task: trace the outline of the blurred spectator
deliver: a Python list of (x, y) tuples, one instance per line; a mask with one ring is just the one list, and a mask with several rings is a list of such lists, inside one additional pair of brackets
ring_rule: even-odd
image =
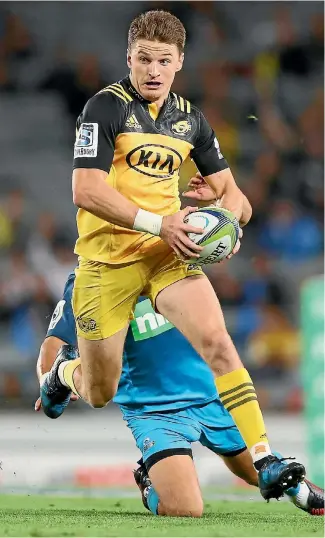
[(23, 251), (19, 250), (12, 250), (6, 267), (3, 271), (2, 277), (0, 281), (0, 302), (2, 310), (6, 310), (8, 314), (9, 326), (9, 330), (14, 344), (16, 348), (23, 357), (28, 359), (33, 357), (37, 348), (37, 317), (35, 314), (35, 303), (42, 301), (46, 298), (46, 289), (42, 280), (37, 275), (32, 272), (27, 263), (26, 257)]
[(281, 376), (281, 372), (286, 370), (297, 364), (300, 350), (299, 343), (299, 334), (282, 311), (278, 307), (267, 305), (260, 310), (261, 317), (258, 329), (252, 334), (248, 344), (249, 349), (248, 353), (253, 359), (255, 365), (256, 371), (262, 368), (267, 368), (270, 376), (275, 377)]
[(217, 135), (222, 152), (226, 157), (228, 162), (231, 167), (235, 167), (239, 151), (239, 135), (238, 130), (233, 122), (229, 119), (227, 119), (227, 114), (223, 107), (226, 106), (224, 102), (212, 101), (207, 100), (202, 105), (202, 111), (207, 118), (209, 118), (209, 123)]
[(259, 394), (263, 406), (275, 409), (283, 409), (289, 406), (292, 408), (292, 396), (297, 393), (299, 385), (297, 370), (300, 352), (299, 333), (279, 308), (275, 306), (265, 306), (260, 312), (260, 322), (258, 327), (250, 337), (247, 344), (246, 358), (252, 378), (259, 388)]
[(31, 36), (27, 28), (18, 16), (0, 9), (0, 91), (13, 91), (19, 89), (19, 85), (17, 81), (16, 70), (18, 64), (32, 56), (35, 52), (35, 47)]
[(258, 229), (264, 222), (269, 209), (270, 203), (273, 200), (280, 194), (282, 184), (281, 179), (282, 165), (280, 157), (274, 149), (267, 149), (258, 156), (255, 162), (252, 177), (245, 185), (245, 193), (250, 201), (253, 209), (252, 218), (250, 222), (250, 228)]
[(25, 196), (23, 192), (19, 187), (10, 191), (1, 198), (0, 199), (0, 248), (8, 248), (14, 245), (16, 247), (22, 248), (26, 243), (29, 232), (29, 218)]
[(280, 45), (279, 62), (280, 71), (284, 74), (293, 75), (297, 77), (304, 77), (314, 72), (318, 71), (324, 56), (324, 20), (322, 16), (317, 15), (312, 18), (310, 26), (310, 34), (307, 39), (303, 40), (299, 39), (297, 32), (293, 24), (290, 9), (281, 7), (277, 12), (278, 36), (278, 44)]
[(287, 303), (287, 299), (285, 289), (285, 283), (282, 281), (273, 273), (270, 261), (265, 255), (261, 254), (255, 257), (252, 261), (252, 270), (249, 275), (245, 280), (243, 284), (243, 299), (246, 304), (255, 305), (275, 305), (281, 307), (285, 307)]
[(299, 213), (292, 203), (287, 200), (277, 200), (270, 208), (265, 225), (262, 226), (259, 235), (259, 246), (272, 257), (276, 257), (281, 260), (298, 264), (303, 263), (321, 254), (323, 243), (321, 230), (316, 220), (312, 215)]
[(27, 248), (29, 262), (34, 271), (41, 275), (46, 285), (53, 302), (56, 303), (61, 297), (68, 274), (76, 267), (76, 258), (73, 252), (73, 241), (67, 230), (60, 230), (55, 222), (54, 216), (50, 213), (43, 213), (39, 217), (36, 229), (31, 236)]
[(39, 90), (57, 91), (64, 101), (67, 111), (70, 115), (74, 124), (89, 98), (108, 84), (102, 78), (98, 58), (90, 54), (82, 54), (78, 59), (76, 69), (73, 69), (69, 63), (63, 62), (59, 64), (39, 86)]
[(73, 271), (77, 264), (77, 258), (73, 252), (74, 244), (70, 235), (63, 231), (58, 231), (51, 244), (54, 260), (50, 272), (44, 276), (46, 282), (50, 293), (54, 300), (57, 301), (61, 299), (63, 290), (69, 273)]
[(223, 264), (219, 264), (215, 267), (207, 268), (206, 272), (219, 299), (222, 307), (233, 306), (239, 306), (243, 301), (243, 294), (241, 286), (239, 282), (235, 277), (230, 275), (225, 263)]

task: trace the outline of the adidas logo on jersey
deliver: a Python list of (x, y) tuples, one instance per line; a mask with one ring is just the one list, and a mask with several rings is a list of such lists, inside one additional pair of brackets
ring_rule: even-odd
[(142, 126), (139, 123), (134, 113), (128, 119), (126, 122), (125, 126), (132, 129), (141, 130), (142, 130)]

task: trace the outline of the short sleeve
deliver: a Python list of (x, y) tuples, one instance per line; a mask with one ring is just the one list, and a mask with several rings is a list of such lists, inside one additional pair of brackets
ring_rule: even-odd
[(219, 143), (213, 130), (202, 113), (203, 112), (199, 112), (199, 132), (193, 148), (190, 155), (202, 176), (207, 176), (225, 169), (230, 168), (226, 160), (223, 156), (220, 149)]
[(125, 110), (119, 99), (109, 92), (104, 92), (96, 95), (89, 100), (77, 121), (76, 140), (74, 148), (74, 161), (73, 168), (96, 168), (109, 173), (113, 160), (115, 147), (115, 141), (120, 129), (125, 112)]
[(77, 347), (77, 341), (75, 321), (71, 303), (73, 288), (75, 277), (74, 273), (70, 274), (65, 287), (63, 297), (58, 303), (52, 315), (47, 332), (46, 337), (54, 336), (62, 340), (68, 344)]

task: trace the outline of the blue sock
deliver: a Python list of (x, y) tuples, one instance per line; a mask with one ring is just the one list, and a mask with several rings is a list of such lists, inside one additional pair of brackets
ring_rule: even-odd
[(154, 486), (150, 486), (147, 498), (147, 503), (150, 510), (153, 514), (158, 515), (158, 509), (159, 499), (157, 494), (153, 487)]
[(294, 488), (295, 487), (290, 488), (287, 490), (285, 490), (285, 492), (288, 496), (293, 497), (297, 495), (299, 493), (300, 489), (300, 484), (298, 484), (298, 486)]

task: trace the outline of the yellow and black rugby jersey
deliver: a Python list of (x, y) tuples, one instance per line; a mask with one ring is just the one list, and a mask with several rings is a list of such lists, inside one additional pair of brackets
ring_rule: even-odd
[[(178, 188), (179, 170), (186, 158), (190, 155), (201, 174), (205, 176), (227, 168), (228, 164), (222, 155), (215, 134), (201, 112), (181, 96), (170, 93), (159, 113), (155, 104), (145, 100), (135, 89), (128, 77), (118, 82), (106, 87), (89, 100), (77, 122), (77, 136), (74, 151), (74, 168), (96, 168), (107, 172), (107, 183), (141, 208), (163, 216), (169, 215), (178, 211), (180, 207)], [(79, 237), (74, 252), (89, 259), (106, 263), (124, 263), (131, 262), (146, 255), (161, 239), (152, 235), (126, 229), (109, 223), (79, 208), (77, 219)]]

